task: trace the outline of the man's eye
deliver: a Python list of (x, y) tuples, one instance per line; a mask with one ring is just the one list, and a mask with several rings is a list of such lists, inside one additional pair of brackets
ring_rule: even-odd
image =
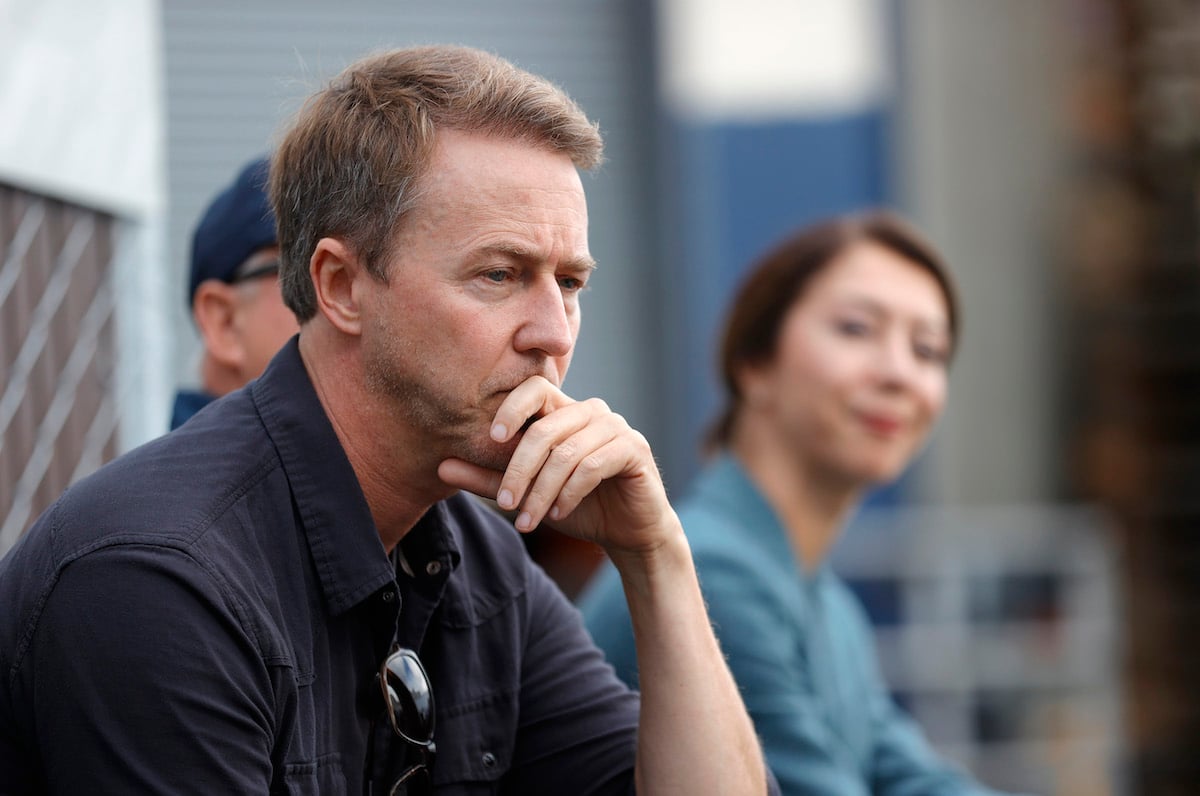
[(509, 272), (503, 269), (495, 269), (485, 272), (483, 275), (485, 278), (496, 283), (501, 283), (505, 281), (509, 278)]
[(559, 281), (561, 287), (568, 292), (575, 292), (583, 290), (586, 286), (585, 280), (574, 277), (562, 277)]

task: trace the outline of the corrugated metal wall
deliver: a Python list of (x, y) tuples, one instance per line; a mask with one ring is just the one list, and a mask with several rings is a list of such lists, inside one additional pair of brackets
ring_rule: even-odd
[(545, 0), (414, 2), (351, 2), (332, 6), (274, 1), (256, 3), (163, 1), (170, 216), (168, 250), (178, 287), (177, 324), (181, 331), (180, 380), (192, 379), (189, 354), (194, 337), (185, 310), (183, 279), (192, 228), (205, 204), (247, 158), (266, 149), (275, 130), (309, 92), (354, 59), (372, 49), (418, 43), (455, 42), (486, 48), (560, 84), (600, 123), (607, 141), (607, 162), (597, 175), (585, 179), (591, 218), (590, 246), (601, 267), (585, 302), (586, 320), (567, 389), (578, 395), (601, 395), (654, 442), (658, 427), (651, 386), (656, 378), (659, 332), (657, 319), (652, 165), (649, 161), (653, 81), (648, 63), (650, 5), (627, 0)]

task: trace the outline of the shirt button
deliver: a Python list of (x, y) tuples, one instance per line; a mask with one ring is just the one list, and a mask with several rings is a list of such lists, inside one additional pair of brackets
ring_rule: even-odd
[(434, 576), (440, 573), (442, 566), (441, 561), (433, 560), (426, 565), (426, 573), (431, 576)]
[(381, 594), (381, 599), (386, 603), (390, 603), (394, 601), (396, 596), (395, 590), (389, 589)]
[(490, 752), (485, 752), (481, 758), (481, 763), (487, 768), (493, 768), (497, 763), (495, 756)]

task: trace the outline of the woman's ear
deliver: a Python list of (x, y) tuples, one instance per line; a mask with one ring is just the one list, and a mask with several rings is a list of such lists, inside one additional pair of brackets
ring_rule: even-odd
[(210, 279), (200, 283), (195, 292), (193, 302), (193, 317), (203, 341), (203, 345), (209, 356), (223, 367), (233, 370), (240, 368), (246, 354), (236, 324), (237, 300), (234, 287), (216, 279)]
[(360, 292), (355, 289), (355, 281), (370, 277), (360, 263), (357, 257), (341, 239), (327, 237), (319, 240), (310, 259), (310, 274), (315, 292), (318, 311), (337, 329), (347, 334), (356, 335), (361, 334), (361, 319)]
[(769, 362), (763, 363), (742, 363), (736, 370), (734, 377), (744, 406), (754, 409), (762, 408), (770, 403), (772, 399), (774, 388), (771, 382), (772, 369)]

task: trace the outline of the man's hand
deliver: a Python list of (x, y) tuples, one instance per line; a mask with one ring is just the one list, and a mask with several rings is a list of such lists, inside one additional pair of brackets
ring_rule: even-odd
[(598, 399), (576, 402), (541, 376), (524, 381), (505, 398), (494, 417), (491, 437), (500, 444), (522, 435), (503, 473), (453, 458), (441, 462), (437, 474), (447, 484), (495, 499), (503, 510), (518, 510), (517, 529), (528, 532), (545, 519), (554, 528), (604, 546), (622, 576), (638, 651), (642, 705), (639, 729), (637, 777), (639, 791), (669, 794), (762, 794), (768, 779), (753, 728), (711, 630), (682, 527), (667, 498), (661, 478), (646, 439)]
[(487, 469), (455, 458), (442, 462), (437, 473), (445, 483), (495, 500), (503, 510), (519, 510), (515, 525), (522, 531), (530, 531), (544, 520), (558, 530), (605, 547), (611, 553), (651, 554), (672, 534), (681, 531), (646, 439), (598, 398), (577, 402), (539, 375), (525, 381), (508, 395), (494, 417), (491, 434), (496, 443), (506, 443), (520, 432), (521, 438), (504, 472)]

